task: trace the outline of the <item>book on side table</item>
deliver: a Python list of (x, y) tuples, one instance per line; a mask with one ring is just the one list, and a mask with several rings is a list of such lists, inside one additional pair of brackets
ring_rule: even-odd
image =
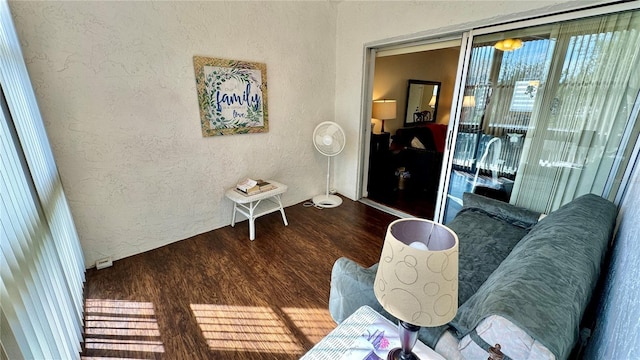
[(275, 185), (272, 184), (266, 181), (260, 179), (258, 180), (257, 181), (257, 185), (259, 188), (260, 192), (268, 191), (276, 188)]
[(249, 178), (245, 178), (245, 179), (238, 183), (235, 189), (242, 194), (248, 196), (267, 191), (272, 190), (276, 188), (276, 186), (268, 182), (261, 179), (255, 180)]

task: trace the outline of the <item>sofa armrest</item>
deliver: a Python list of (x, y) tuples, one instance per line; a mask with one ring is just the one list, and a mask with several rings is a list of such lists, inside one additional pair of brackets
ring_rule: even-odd
[[(398, 319), (383, 309), (375, 296), (373, 287), (378, 265), (378, 263), (368, 268), (364, 268), (352, 260), (342, 257), (337, 260), (334, 265), (332, 271), (329, 305), (330, 314), (337, 323), (341, 322), (362, 306), (367, 305), (389, 320), (393, 323), (398, 323)], [(419, 332), (418, 339), (433, 349), (437, 341), (447, 328), (447, 325), (438, 327), (422, 327)]]
[(350, 259), (342, 257), (335, 262), (332, 270), (330, 295), (329, 302), (329, 309), (332, 317), (337, 323), (341, 322), (363, 305), (367, 305), (378, 312), (383, 313), (382, 307), (376, 299), (373, 289), (373, 285), (377, 271), (378, 263), (366, 269)]

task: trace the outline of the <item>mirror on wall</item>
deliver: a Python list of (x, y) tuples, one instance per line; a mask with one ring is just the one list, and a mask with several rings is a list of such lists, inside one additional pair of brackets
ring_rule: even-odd
[(441, 82), (418, 80), (408, 80), (408, 81), (408, 86), (406, 106), (406, 113), (404, 126), (418, 126), (425, 123), (435, 122), (436, 118)]

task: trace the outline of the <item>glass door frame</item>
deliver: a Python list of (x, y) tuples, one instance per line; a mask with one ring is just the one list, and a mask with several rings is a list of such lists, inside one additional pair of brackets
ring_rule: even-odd
[[(460, 41), (464, 31), (459, 31), (434, 33), (426, 37), (408, 38), (400, 41), (396, 39), (384, 40), (365, 44), (364, 55), (361, 112), (362, 116), (360, 127), (360, 150), (358, 156), (359, 161), (357, 178), (359, 179), (356, 190), (359, 200), (373, 207), (404, 219), (412, 216), (411, 215), (379, 203), (369, 200), (367, 188), (368, 180), (370, 150), (372, 106), (373, 86), (376, 58), (379, 53), (388, 53), (395, 55), (443, 48), (443, 44)], [(447, 142), (443, 158), (443, 167), (446, 162), (446, 152), (449, 147)], [(447, 138), (449, 140), (451, 128), (449, 124)], [(443, 188), (438, 187), (438, 198)], [(456, 105), (452, 104), (453, 112)], [(438, 210), (438, 204), (436, 204), (436, 213)], [(458, 80), (454, 86), (458, 86)], [(461, 49), (466, 48), (461, 45)]]
[(461, 46), (453, 98), (451, 113), (453, 115), (449, 122), (447, 130), (447, 135), (442, 167), (440, 175), (440, 183), (439, 183), (434, 216), (434, 222), (443, 223), (444, 211), (447, 201), (448, 190), (450, 182), (451, 172), (453, 168), (453, 158), (460, 120), (463, 100), (464, 87), (466, 79), (472, 46), (472, 31), (462, 33)]
[[(443, 223), (452, 173), (455, 147), (461, 116), (463, 97), (460, 92), (465, 88), (470, 62), (470, 57), (474, 38), (477, 36), (566, 21), (595, 16), (601, 16), (613, 13), (640, 9), (640, 0), (622, 3), (605, 5), (558, 14), (539, 17), (534, 19), (522, 20), (472, 29), (463, 33), (463, 39), (461, 47), (457, 78), (451, 112), (453, 116), (450, 120), (448, 127), (447, 140), (443, 162), (434, 219), (437, 223)], [(633, 166), (640, 150), (640, 139), (635, 145), (625, 172), (627, 175)], [(624, 181), (617, 190), (616, 206), (627, 185)], [(612, 182), (617, 172), (611, 171), (607, 184)], [(608, 191), (612, 187), (608, 186), (604, 191)]]

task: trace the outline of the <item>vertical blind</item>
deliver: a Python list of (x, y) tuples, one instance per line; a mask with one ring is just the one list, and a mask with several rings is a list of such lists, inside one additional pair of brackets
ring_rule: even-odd
[(0, 5), (0, 83), (2, 90), (0, 123), (0, 358), (15, 359), (68, 359), (79, 358), (82, 330), (84, 262), (79, 241), (54, 160), (24, 62), (7, 2), (3, 0)]
[[(474, 98), (474, 103), (469, 109), (464, 107), (461, 116), (461, 132), (458, 136), (454, 163), (469, 171), (480, 169), (504, 176), (515, 176), (519, 165), (522, 148), (522, 139), (528, 130), (534, 101), (541, 80), (546, 78), (554, 42), (547, 39), (538, 39), (533, 38), (524, 40), (525, 45), (517, 51), (509, 52), (496, 51), (491, 43), (474, 44), (465, 89), (465, 96)], [(486, 146), (491, 143), (493, 147)]]
[(629, 146), (621, 140), (628, 123), (637, 120), (630, 118), (632, 109), (637, 100), (640, 89), (640, 10), (562, 23), (557, 27), (555, 51), (546, 84), (539, 89), (539, 105), (533, 110), (531, 130), (527, 134), (526, 148), (521, 163), (521, 171), (516, 179), (512, 200), (515, 204), (546, 212), (552, 211), (576, 197), (589, 192), (611, 197), (616, 194), (604, 194), (605, 184), (611, 173), (618, 171), (613, 166), (618, 148)]

